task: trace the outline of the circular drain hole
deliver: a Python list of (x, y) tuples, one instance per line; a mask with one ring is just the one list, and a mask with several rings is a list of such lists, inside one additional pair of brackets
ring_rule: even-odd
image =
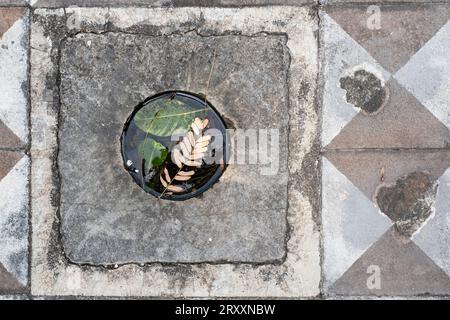
[(125, 167), (135, 181), (142, 189), (156, 197), (171, 200), (185, 200), (199, 195), (208, 189), (219, 179), (226, 167), (227, 152), (226, 143), (226, 126), (219, 114), (207, 100), (198, 95), (180, 91), (168, 91), (152, 96), (137, 106), (125, 124), (124, 130), (121, 138), (122, 152)]

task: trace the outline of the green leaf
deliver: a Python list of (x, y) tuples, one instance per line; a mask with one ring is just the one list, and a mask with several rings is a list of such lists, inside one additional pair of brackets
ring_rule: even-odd
[(161, 144), (150, 138), (147, 138), (141, 142), (138, 147), (138, 151), (140, 156), (145, 160), (144, 170), (147, 172), (151, 169), (160, 165), (164, 162), (168, 154), (168, 150)]
[(176, 131), (186, 131), (192, 123), (195, 117), (203, 117), (206, 115), (207, 109), (193, 109), (188, 107), (182, 102), (176, 99), (177, 98), (169, 100), (165, 98), (151, 101), (141, 108), (135, 115), (134, 120), (137, 127), (143, 131), (156, 136), (171, 136)]

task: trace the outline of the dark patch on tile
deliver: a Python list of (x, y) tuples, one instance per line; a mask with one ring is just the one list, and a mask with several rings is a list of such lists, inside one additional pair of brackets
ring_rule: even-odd
[(395, 224), (397, 231), (406, 236), (411, 236), (415, 231), (419, 229), (432, 213), (432, 207), (435, 200), (437, 189), (437, 185), (430, 175), (424, 172), (414, 172), (405, 177), (398, 179), (395, 185), (388, 186), (384, 185), (380, 186), (375, 197), (377, 203), (381, 211), (387, 215)]
[(357, 70), (352, 75), (343, 77), (340, 80), (340, 85), (342, 89), (346, 90), (346, 100), (367, 114), (374, 114), (380, 111), (384, 105), (388, 96), (387, 88), (382, 83), (380, 79), (373, 74), (365, 70)]

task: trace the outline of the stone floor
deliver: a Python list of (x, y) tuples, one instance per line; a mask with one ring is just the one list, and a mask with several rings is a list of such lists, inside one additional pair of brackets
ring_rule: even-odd
[[(392, 297), (450, 298), (450, 46), (450, 1), (418, 0), (401, 1), (337, 0), (148, 0), (0, 0), (0, 299), (22, 299), (70, 296), (173, 297), (381, 298)], [(174, 89), (205, 93), (212, 104), (237, 129), (272, 129), (280, 133), (276, 175), (261, 174), (267, 163), (230, 164), (218, 184), (198, 198), (176, 203), (152, 198), (133, 183), (122, 165), (119, 141), (124, 122), (139, 102), (157, 92)]]

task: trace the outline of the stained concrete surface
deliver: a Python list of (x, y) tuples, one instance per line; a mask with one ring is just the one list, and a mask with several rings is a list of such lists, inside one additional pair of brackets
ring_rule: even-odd
[[(166, 262), (200, 262), (205, 261), (260, 262), (281, 260), (285, 254), (287, 194), (287, 169), (286, 129), (287, 122), (286, 69), (287, 54), (284, 36), (241, 37), (237, 36), (203, 37), (193, 34), (180, 36), (158, 37), (109, 33), (105, 35), (81, 34), (66, 40), (62, 47), (61, 70), (61, 118), (59, 162), (61, 173), (61, 204), (62, 232), (65, 252), (72, 261), (79, 263), (104, 264), (142, 263), (159, 261)], [(206, 85), (215, 49), (217, 67), (212, 78), (212, 94), (222, 90), (222, 99), (214, 104), (225, 117), (232, 119), (236, 126), (241, 129), (280, 128), (280, 170), (275, 176), (263, 176), (258, 173), (260, 165), (231, 165), (217, 184), (200, 198), (182, 202), (161, 201), (139, 190), (123, 167), (119, 142), (123, 125), (135, 106), (148, 95), (171, 88), (181, 88), (188, 82), (196, 92)], [(228, 87), (220, 87), (227, 80)]]

